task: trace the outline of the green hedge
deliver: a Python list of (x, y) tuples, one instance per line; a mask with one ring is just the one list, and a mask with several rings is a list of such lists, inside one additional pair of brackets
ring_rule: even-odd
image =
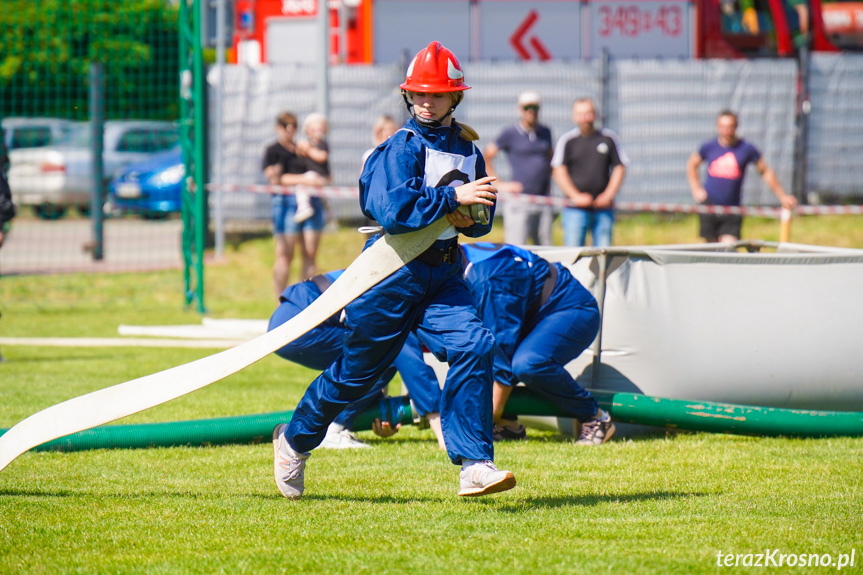
[(26, 0), (4, 0), (0, 18), (0, 116), (53, 116), (75, 120), (88, 119), (88, 75), (91, 61), (105, 64), (105, 91), (108, 119), (132, 118), (172, 120), (178, 117), (179, 66), (178, 41), (178, 6), (162, 0)]

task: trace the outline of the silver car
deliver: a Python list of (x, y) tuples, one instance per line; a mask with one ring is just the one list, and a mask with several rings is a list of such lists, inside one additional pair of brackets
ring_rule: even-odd
[(59, 118), (41, 117), (8, 117), (2, 119), (2, 126), (6, 150), (12, 150), (22, 148), (41, 147), (51, 145), (66, 138), (73, 125), (72, 121)]
[[(10, 166), (8, 177), (14, 201), (18, 206), (30, 205), (39, 217), (46, 219), (56, 219), (64, 216), (69, 207), (75, 207), (83, 214), (89, 213), (92, 193), (91, 165), (92, 159), (90, 126), (86, 123), (76, 124), (67, 137), (56, 145), (38, 148), (27, 148), (11, 150), (9, 154)], [(104, 126), (103, 178), (107, 182), (115, 172), (134, 162), (140, 162), (159, 152), (170, 149), (179, 142), (179, 132), (177, 126), (170, 122), (148, 121), (108, 121)]]

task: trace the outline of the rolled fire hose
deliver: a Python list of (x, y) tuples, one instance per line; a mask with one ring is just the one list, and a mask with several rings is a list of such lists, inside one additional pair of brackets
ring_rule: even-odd
[[(654, 397), (620, 392), (592, 391), (601, 407), (609, 412), (615, 421), (681, 430), (761, 436), (814, 437), (863, 436), (863, 412), (816, 411), (739, 405)], [(35, 451), (72, 451), (114, 448), (137, 448), (257, 443), (270, 441), (272, 430), (277, 424), (289, 421), (293, 411), (283, 411), (261, 414), (163, 423), (101, 426), (66, 436), (35, 447)], [(380, 418), (393, 424), (411, 425), (419, 421), (406, 396), (383, 398), (358, 415), (353, 426), (354, 431), (371, 429), (373, 419)], [(507, 404), (506, 415), (572, 417), (549, 401), (523, 387), (515, 387)], [(0, 435), (8, 431), (2, 428)]]

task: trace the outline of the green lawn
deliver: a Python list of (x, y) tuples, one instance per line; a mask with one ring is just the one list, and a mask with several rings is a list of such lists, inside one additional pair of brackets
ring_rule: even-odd
[[(834, 560), (855, 551), (855, 565), (840, 572), (863, 573), (863, 473), (863, 438), (814, 440), (772, 439), (702, 434), (655, 435), (620, 438), (596, 449), (577, 446), (566, 436), (530, 429), (529, 441), (496, 445), (496, 463), (515, 472), (519, 484), (513, 491), (481, 499), (457, 499), (458, 471), (438, 449), (430, 431), (410, 428), (385, 441), (361, 432), (375, 449), (352, 451), (315, 451), (308, 465), (306, 497), (297, 503), (281, 499), (272, 481), (272, 447), (268, 444), (219, 447), (24, 454), (0, 473), (0, 573), (528, 573), (829, 573), (837, 567), (718, 567), (716, 554), (765, 554), (831, 554)], [(13, 277), (0, 279), (3, 337), (116, 336), (117, 324), (199, 323), (200, 315), (184, 309), (178, 272), (90, 276)], [(0, 427), (10, 427), (31, 413), (67, 399), (212, 354), (209, 350), (134, 348), (49, 348), (2, 346), (6, 362), (0, 365)], [(205, 418), (291, 409), (315, 373), (270, 356), (248, 368), (202, 390), (123, 420), (122, 424)], [(212, 317), (266, 318), (274, 307), (269, 283), (270, 241), (250, 241), (207, 268), (207, 302)], [(695, 218), (687, 216), (633, 216), (620, 219), (614, 240), (618, 244), (695, 242)], [(863, 227), (859, 218), (814, 218), (795, 221), (793, 241), (863, 248)], [(320, 267), (330, 269), (346, 266), (360, 249), (353, 231), (341, 231), (324, 238)], [(743, 236), (777, 239), (776, 221), (747, 218)], [(502, 239), (497, 228), (489, 239)]]

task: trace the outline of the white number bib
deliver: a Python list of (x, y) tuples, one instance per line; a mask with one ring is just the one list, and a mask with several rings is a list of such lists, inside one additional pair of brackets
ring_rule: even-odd
[[(466, 156), (438, 151), (430, 148), (426, 148), (424, 183), (427, 187), (440, 187), (446, 185), (456, 187), (476, 179), (476, 166), (477, 154)], [(450, 224), (438, 238), (442, 240), (454, 237), (459, 233)]]

